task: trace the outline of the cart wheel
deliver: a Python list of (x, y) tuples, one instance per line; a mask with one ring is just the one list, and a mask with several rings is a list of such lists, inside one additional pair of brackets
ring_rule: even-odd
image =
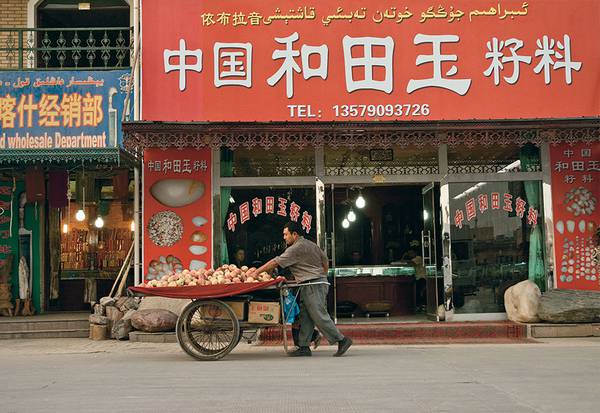
[(177, 320), (176, 333), (178, 342), (184, 351), (191, 356), (200, 360), (217, 360), (225, 356), (238, 344), (240, 336), (240, 329), (239, 322), (232, 309), (222, 301), (213, 300), (211, 301), (194, 301), (186, 306)]

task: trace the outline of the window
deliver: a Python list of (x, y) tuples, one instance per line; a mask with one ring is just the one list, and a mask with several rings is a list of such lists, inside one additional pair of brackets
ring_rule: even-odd
[(221, 247), (227, 254), (222, 253), (221, 261), (238, 265), (258, 266), (283, 252), (285, 246), (282, 233), (284, 224), (291, 220), (297, 222), (301, 228), (303, 236), (314, 241), (316, 237), (315, 193), (313, 188), (233, 188), (222, 187), (221, 196), (224, 214), (222, 218), (225, 244)]
[(315, 158), (315, 152), (313, 147), (301, 149), (295, 148), (282, 149), (280, 148), (271, 148), (267, 150), (263, 148), (254, 148), (250, 149), (242, 148), (234, 150), (222, 149), (221, 154), (221, 177), (267, 177), (290, 176), (314, 176)]
[(543, 291), (545, 283), (544, 247), (541, 186), (539, 181), (520, 181), (516, 182), (482, 182), (450, 184), (451, 241), (454, 298), (454, 308), (457, 313), (479, 313), (504, 312), (504, 293), (510, 286), (527, 279), (534, 280)]
[(450, 173), (500, 173), (523, 172), (535, 172), (541, 170), (541, 165), (539, 152), (539, 148), (534, 145), (529, 144), (522, 146), (516, 144), (501, 146), (496, 145), (492, 146), (479, 145), (474, 147), (461, 144), (448, 147), (448, 167)]
[(327, 175), (341, 176), (364, 175), (400, 175), (423, 174), (434, 174), (439, 172), (437, 147), (429, 146), (421, 147), (411, 146), (405, 147), (395, 146), (388, 149), (348, 148), (334, 148), (326, 147), (325, 152), (325, 167)]

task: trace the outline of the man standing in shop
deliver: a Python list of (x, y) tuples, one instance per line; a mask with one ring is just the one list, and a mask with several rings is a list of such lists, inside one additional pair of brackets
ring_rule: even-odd
[(300, 287), (300, 321), (299, 348), (293, 352), (287, 353), (291, 356), (311, 356), (310, 341), (315, 325), (331, 345), (338, 342), (338, 349), (334, 356), (338, 357), (343, 355), (348, 350), (352, 343), (351, 339), (341, 334), (328, 313), (326, 300), (329, 286), (327, 282), (328, 260), (324, 252), (313, 242), (306, 239), (300, 235), (300, 230), (297, 224), (289, 221), (284, 227), (283, 234), (287, 247), (284, 252), (254, 271), (258, 274), (264, 271), (271, 272), (279, 265), (283, 268), (289, 268), (296, 281), (300, 283), (316, 283), (312, 285)]

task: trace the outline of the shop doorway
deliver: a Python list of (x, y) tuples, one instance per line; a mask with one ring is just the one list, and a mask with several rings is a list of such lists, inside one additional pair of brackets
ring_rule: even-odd
[(441, 218), (439, 200), (440, 200), (439, 187), (434, 182), (422, 188), (423, 214), (423, 229), (421, 233), (421, 248), (422, 266), (416, 270), (423, 272), (416, 275), (416, 285), (417, 305), (421, 304), (423, 310), (425, 310), (428, 318), (439, 321), (438, 308), (442, 300), (443, 288), (443, 272), (441, 266), (441, 254), (439, 250), (441, 246)]
[(331, 312), (338, 322), (375, 321), (422, 321), (435, 316), (441, 293), (441, 248), (437, 247), (441, 230), (440, 223), (439, 186), (435, 184), (424, 185), (412, 184), (404, 185), (374, 186), (330, 185), (325, 187), (325, 209), (324, 213), (325, 245), (330, 261), (330, 281), (333, 287), (334, 305)]

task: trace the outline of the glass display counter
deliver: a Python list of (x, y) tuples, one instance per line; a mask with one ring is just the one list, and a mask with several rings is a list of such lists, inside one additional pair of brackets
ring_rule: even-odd
[(394, 315), (409, 315), (415, 313), (415, 268), (411, 266), (359, 266), (355, 267), (338, 267), (329, 271), (329, 277), (335, 277), (337, 304), (350, 302), (358, 305), (353, 314), (358, 316), (375, 314)]
[(416, 273), (414, 266), (358, 266), (356, 267), (339, 267), (329, 270), (329, 275), (337, 277), (366, 276), (410, 276), (414, 277)]

